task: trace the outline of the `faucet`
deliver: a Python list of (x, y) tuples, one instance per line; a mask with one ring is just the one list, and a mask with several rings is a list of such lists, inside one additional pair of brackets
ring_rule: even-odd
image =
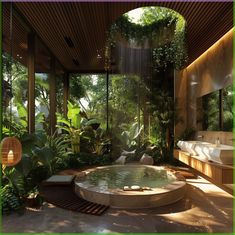
[(220, 138), (218, 136), (215, 142), (216, 147), (219, 147), (220, 145)]

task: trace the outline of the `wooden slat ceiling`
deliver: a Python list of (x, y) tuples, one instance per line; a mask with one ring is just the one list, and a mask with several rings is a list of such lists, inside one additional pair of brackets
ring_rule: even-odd
[[(100, 50), (101, 54), (104, 47), (106, 38), (106, 31), (113, 22), (120, 16), (126, 12), (139, 7), (153, 5), (167, 7), (179, 12), (185, 19), (187, 23), (187, 41), (189, 56), (189, 63), (191, 62), (201, 54), (233, 27), (233, 2), (227, 2), (146, 2), (141, 2), (59, 2), (44, 3), (36, 2), (15, 2), (14, 7), (19, 14), (35, 31), (50, 50), (67, 70), (75, 72), (86, 72), (103, 71), (104, 67), (104, 59), (97, 59), (97, 50)], [(69, 47), (65, 41), (64, 37), (70, 37), (74, 45), (74, 48)], [(76, 65), (73, 60), (77, 60), (80, 65)], [(18, 36), (20, 41), (22, 39)]]

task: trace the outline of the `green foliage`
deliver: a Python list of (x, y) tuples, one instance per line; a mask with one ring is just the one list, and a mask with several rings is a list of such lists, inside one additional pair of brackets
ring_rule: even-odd
[(110, 28), (108, 33), (108, 37), (105, 56), (106, 56), (106, 63), (109, 63), (110, 59), (110, 48), (115, 47), (118, 35), (130, 42), (134, 41), (137, 45), (142, 46), (146, 41), (149, 41), (153, 50), (153, 66), (156, 71), (159, 71), (159, 69), (165, 69), (169, 66), (173, 65), (177, 69), (181, 69), (185, 64), (187, 60), (187, 51), (185, 45), (185, 40), (186, 24), (184, 18), (180, 15), (174, 11), (170, 9), (157, 7), (144, 7), (143, 10), (142, 16), (138, 24), (133, 23), (128, 16), (128, 13), (120, 17)]
[(21, 211), (23, 206), (22, 207), (22, 202), (12, 186), (10, 185), (5, 185), (3, 188), (1, 185), (0, 191), (1, 203), (2, 209), (2, 213), (4, 214), (8, 214), (12, 211), (20, 212)]
[(68, 101), (68, 110), (67, 117), (70, 122), (72, 126), (73, 127), (77, 129), (79, 129), (81, 124), (80, 107), (76, 104), (72, 104), (72, 103)]
[[(23, 150), (24, 153), (20, 162), (16, 166), (12, 167), (4, 167), (3, 171), (3, 175), (2, 182), (3, 188), (6, 186), (10, 186), (14, 192), (14, 196), (22, 206), (25, 200), (25, 199), (35, 194), (37, 198), (38, 188), (39, 184), (44, 180), (61, 170), (67, 168), (66, 161), (67, 157), (68, 159), (69, 152), (67, 151), (69, 147), (69, 140), (67, 140), (65, 135), (57, 136), (56, 133), (52, 136), (47, 136), (43, 133), (35, 133), (37, 134), (30, 135), (26, 134), (22, 136)], [(5, 202), (6, 207), (7, 208), (3, 210), (15, 210), (6, 203)]]
[(85, 150), (88, 152), (95, 154), (99, 156), (103, 155), (107, 150), (109, 145), (110, 145), (110, 139), (106, 132), (101, 128), (95, 129), (91, 128), (93, 127), (88, 125), (82, 130), (84, 130), (82, 136), (82, 142), (85, 147), (85, 148), (83, 147), (83, 150)]
[(151, 146), (159, 146), (160, 142), (160, 140), (157, 136), (153, 135), (148, 135), (150, 136), (146, 136), (145, 139), (145, 143)]
[(88, 86), (90, 86), (90, 81), (88, 75), (83, 75), (87, 77), (87, 79), (86, 80), (81, 78), (82, 77), (74, 74), (70, 79), (70, 96), (72, 101), (74, 102), (86, 96), (87, 94), (87, 90), (85, 88)]
[[(150, 109), (153, 114), (152, 131), (151, 137), (152, 136), (154, 137), (155, 145), (158, 149), (159, 154), (161, 159), (165, 161), (169, 161), (170, 160), (170, 156), (172, 156), (172, 152), (174, 144), (172, 138), (169, 137), (173, 135), (173, 132), (174, 120), (176, 120), (177, 107), (173, 97), (167, 92), (163, 90), (160, 92), (156, 93), (155, 94), (153, 90), (152, 102), (150, 106)], [(171, 143), (168, 143), (170, 139)]]
[(128, 131), (123, 131), (121, 135), (122, 136), (121, 140), (123, 141), (124, 146), (128, 147), (130, 149), (137, 146), (137, 139), (141, 133), (142, 129), (143, 131), (143, 127), (142, 125), (139, 129), (139, 125), (136, 121), (135, 123), (133, 123), (130, 127)]
[(69, 148), (69, 144), (70, 140), (68, 139), (67, 135), (63, 134), (59, 135), (55, 132), (53, 136), (48, 136), (47, 139), (46, 146), (47, 146), (52, 150), (53, 154), (54, 157), (61, 158), (67, 157), (70, 153), (68, 150)]
[(46, 142), (48, 137), (47, 136), (44, 132), (38, 132), (31, 134), (25, 133), (21, 136), (20, 140), (22, 145), (22, 149), (23, 153), (30, 155), (32, 151), (32, 150), (35, 146), (39, 147), (43, 147), (44, 146)]
[(37, 159), (37, 163), (40, 165), (44, 166), (45, 170), (46, 168), (49, 176), (54, 174), (58, 172), (60, 170), (66, 168), (66, 166), (64, 162), (64, 159), (68, 156), (59, 156), (61, 157), (56, 156), (59, 150), (57, 149), (53, 149), (47, 146), (40, 148), (37, 147), (33, 149), (33, 156)]
[(17, 194), (17, 195), (21, 196), (24, 195), (25, 191), (25, 184), (23, 176), (15, 169), (17, 168), (11, 167), (4, 167), (3, 170), (3, 183), (6, 183), (10, 185), (14, 190)]
[(26, 133), (26, 129), (24, 125), (23, 127), (20, 122), (17, 121), (19, 120), (13, 119), (11, 121), (9, 116), (5, 116), (3, 120), (2, 127), (3, 125), (2, 129), (3, 137), (6, 137), (12, 135), (17, 137), (20, 138)]
[(110, 154), (97, 155), (97, 154), (81, 152), (78, 156), (77, 154), (78, 160), (82, 165), (92, 165), (90, 166), (99, 165), (106, 165), (111, 164), (112, 161), (111, 156)]
[[(27, 110), (28, 88), (28, 83), (27, 68), (18, 61), (11, 58), (9, 54), (3, 52), (3, 77), (4, 81), (3, 98), (3, 111), (4, 109), (3, 118), (4, 134), (8, 135), (10, 131), (15, 135), (19, 137), (27, 131)], [(47, 114), (49, 110), (49, 80), (47, 74), (35, 74), (35, 90), (36, 112), (36, 130), (41, 129), (47, 132), (48, 130), (48, 122), (49, 122)], [(12, 107), (12, 113), (10, 108), (10, 104)], [(12, 121), (10, 121), (10, 117), (12, 117)]]
[(79, 154), (72, 154), (68, 155), (65, 159), (64, 157), (64, 163), (65, 163), (67, 168), (70, 169), (75, 169), (80, 167), (84, 165), (80, 160), (79, 158)]
[(81, 121), (80, 108), (77, 104), (72, 104), (72, 103), (68, 101), (68, 110), (67, 117), (63, 117), (61, 114), (57, 113), (57, 127), (62, 130), (66, 131), (67, 135), (68, 133), (68, 138), (70, 139), (70, 143), (72, 148), (72, 152), (75, 153), (75, 154), (80, 152), (80, 137), (82, 133), (82, 130), (80, 129), (81, 125)]
[(67, 135), (56, 136), (56, 132), (53, 136), (48, 136), (46, 140), (45, 144), (40, 147), (34, 147), (32, 151), (33, 155), (33, 156), (36, 160), (38, 165), (40, 165), (44, 166), (47, 170), (49, 175), (55, 174), (57, 172), (62, 169), (66, 168), (66, 164), (64, 163), (64, 159), (68, 157), (68, 155), (72, 153), (68, 151), (69, 147), (70, 140), (67, 137)]

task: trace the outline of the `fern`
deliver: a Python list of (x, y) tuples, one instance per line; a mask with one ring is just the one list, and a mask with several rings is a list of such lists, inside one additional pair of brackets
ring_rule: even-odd
[(1, 187), (0, 192), (1, 201), (2, 205), (2, 213), (4, 214), (8, 214), (12, 211), (14, 211), (21, 212), (19, 211), (23, 208), (23, 204), (20, 198), (20, 197), (14, 189), (13, 187), (8, 184), (3, 187)]

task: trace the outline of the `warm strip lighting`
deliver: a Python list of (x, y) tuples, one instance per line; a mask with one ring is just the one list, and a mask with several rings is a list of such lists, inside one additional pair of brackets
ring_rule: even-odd
[(234, 28), (233, 28), (230, 30), (216, 42), (208, 49), (195, 60), (186, 68), (188, 69), (194, 64), (199, 62), (197, 61), (204, 59), (202, 58), (206, 56), (208, 52), (213, 50), (218, 46), (221, 41), (225, 40), (225, 38), (229, 38), (230, 36), (230, 34), (232, 34), (234, 30)]

